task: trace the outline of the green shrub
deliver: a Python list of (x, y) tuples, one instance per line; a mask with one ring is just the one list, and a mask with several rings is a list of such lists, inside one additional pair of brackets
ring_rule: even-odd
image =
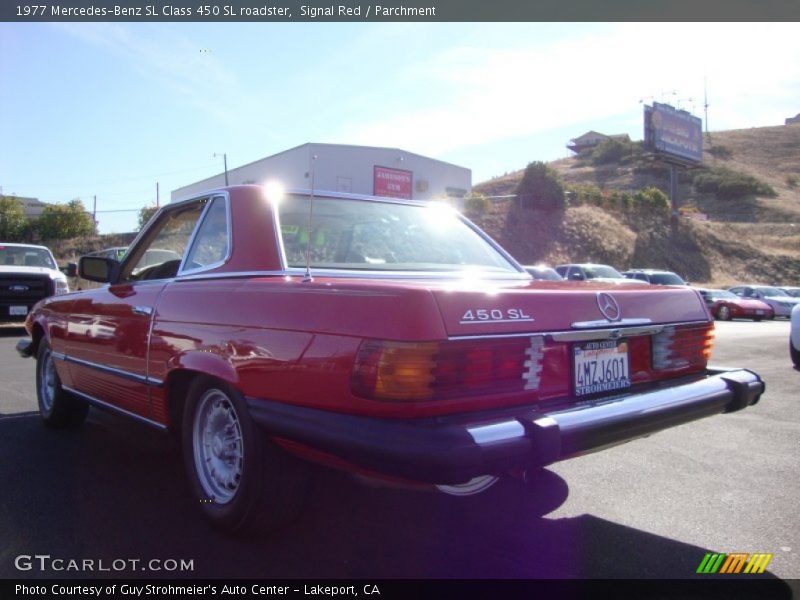
[(476, 215), (481, 215), (491, 208), (491, 201), (482, 194), (478, 192), (472, 192), (464, 198), (464, 206), (465, 212)]
[(559, 175), (553, 168), (542, 162), (532, 162), (526, 167), (523, 177), (516, 190), (516, 201), (518, 206), (525, 208), (563, 209), (565, 205), (565, 190), (564, 185)]
[(715, 157), (723, 160), (727, 160), (733, 157), (733, 151), (729, 147), (721, 145), (717, 145), (709, 147), (708, 151), (711, 155)]
[(747, 174), (722, 167), (716, 167), (698, 172), (693, 179), (693, 185), (698, 192), (705, 193), (712, 193), (721, 199), (730, 200), (740, 199), (749, 196), (773, 197), (777, 196), (775, 190), (765, 182)]
[(594, 165), (601, 165), (621, 162), (625, 159), (634, 155), (637, 146), (631, 142), (625, 142), (614, 139), (607, 139), (600, 143), (591, 153), (591, 160)]
[(668, 196), (658, 188), (650, 186), (642, 189), (636, 192), (633, 197), (633, 201), (638, 209), (642, 210), (660, 212), (668, 212), (670, 207), (670, 202)]
[(577, 206), (585, 204), (591, 204), (598, 205), (602, 204), (602, 191), (597, 186), (590, 184), (573, 184), (567, 186), (569, 194), (569, 204), (573, 206)]

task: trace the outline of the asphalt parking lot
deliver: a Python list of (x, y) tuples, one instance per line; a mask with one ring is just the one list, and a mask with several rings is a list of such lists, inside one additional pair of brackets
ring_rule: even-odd
[[(228, 538), (207, 527), (190, 501), (177, 448), (168, 436), (94, 411), (80, 431), (46, 431), (35, 414), (34, 361), (20, 359), (13, 349), (22, 329), (0, 328), (0, 453), (0, 578), (79, 577), (205, 577), (310, 578), (531, 578), (535, 577), (626, 578), (692, 578), (706, 552), (773, 553), (766, 577), (800, 579), (800, 522), (798, 518), (800, 426), (800, 373), (792, 368), (787, 349), (789, 322), (755, 322), (718, 323), (713, 364), (751, 368), (767, 381), (767, 392), (758, 405), (734, 414), (712, 417), (595, 454), (550, 466), (532, 486), (497, 486), (484, 495), (460, 500), (436, 494), (367, 487), (333, 472), (320, 472), (299, 520), (268, 538)], [(20, 571), (15, 564), (17, 556), (36, 553), (71, 559), (193, 560), (193, 570), (168, 572), (129, 567), (119, 572), (58, 573), (51, 570)]]

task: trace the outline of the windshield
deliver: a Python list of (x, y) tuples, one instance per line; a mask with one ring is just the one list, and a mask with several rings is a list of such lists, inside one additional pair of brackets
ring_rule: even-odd
[(56, 265), (50, 253), (47, 249), (33, 246), (4, 246), (0, 245), (0, 266), (18, 266), (41, 267), (52, 269), (57, 269)]
[(312, 268), (381, 271), (473, 271), (503, 274), (518, 274), (516, 268), (445, 205), (420, 206), (378, 201), (314, 197), (309, 237), (309, 196), (292, 195), (285, 198), (279, 204), (280, 227), (288, 267), (305, 268), (307, 251)]
[(775, 296), (778, 297), (788, 295), (783, 291), (774, 287), (762, 287), (758, 288), (753, 288), (762, 293), (766, 297), (771, 297)]
[(739, 296), (731, 292), (722, 290), (711, 290), (709, 293), (712, 299), (717, 300), (740, 300)]
[(587, 279), (602, 278), (617, 278), (624, 279), (624, 276), (614, 268), (609, 266), (600, 265), (598, 266), (586, 267), (584, 269)]

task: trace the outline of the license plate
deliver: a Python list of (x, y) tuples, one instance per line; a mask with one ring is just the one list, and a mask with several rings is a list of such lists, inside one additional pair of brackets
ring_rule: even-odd
[(573, 346), (574, 371), (574, 387), (576, 396), (583, 396), (627, 388), (631, 385), (629, 371), (628, 344), (624, 341), (609, 340), (609, 341), (590, 342)]
[(27, 315), (28, 311), (27, 306), (9, 306), (9, 316), (23, 316)]

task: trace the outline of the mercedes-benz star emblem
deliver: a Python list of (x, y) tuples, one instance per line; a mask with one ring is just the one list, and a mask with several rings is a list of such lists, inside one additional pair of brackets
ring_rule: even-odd
[(608, 321), (615, 322), (620, 320), (621, 316), (621, 312), (617, 302), (610, 294), (603, 292), (597, 293), (597, 303), (601, 313)]

